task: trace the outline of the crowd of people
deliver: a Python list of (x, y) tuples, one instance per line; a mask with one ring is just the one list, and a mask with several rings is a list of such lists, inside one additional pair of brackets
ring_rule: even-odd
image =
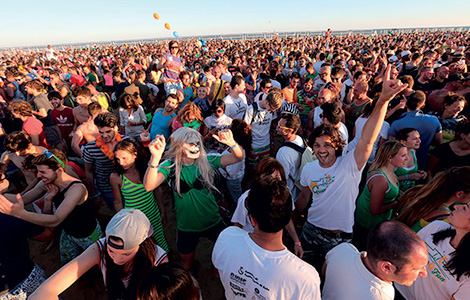
[[(2, 141), (0, 168), (0, 240), (0, 299), (55, 299), (95, 265), (100, 269), (109, 299), (202, 299), (205, 291), (199, 286), (195, 251), (202, 237), (214, 242), (211, 261), (228, 299), (470, 299), (470, 127), (468, 102), (470, 98), (470, 35), (460, 32), (424, 31), (368, 36), (358, 35), (336, 36), (329, 30), (324, 36), (249, 40), (189, 40), (115, 46), (107, 45), (57, 50), (49, 46), (43, 51), (6, 50), (0, 53), (0, 134)], [(31, 259), (28, 238), (59, 248), (62, 267), (48, 277), (41, 266)], [(176, 213), (176, 244), (166, 234), (169, 218), (168, 207)], [(179, 259), (170, 262), (169, 251), (175, 251)]]

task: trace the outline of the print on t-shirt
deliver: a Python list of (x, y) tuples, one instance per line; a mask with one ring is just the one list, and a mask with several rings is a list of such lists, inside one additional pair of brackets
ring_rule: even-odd
[(314, 194), (318, 194), (316, 195), (323, 193), (328, 187), (331, 184), (335, 181), (335, 176), (326, 175), (325, 177), (321, 177), (318, 181), (311, 181), (310, 186), (310, 188)]

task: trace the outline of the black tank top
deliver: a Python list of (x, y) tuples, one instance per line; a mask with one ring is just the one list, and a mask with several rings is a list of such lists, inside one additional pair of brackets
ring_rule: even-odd
[[(69, 235), (76, 238), (83, 238), (87, 237), (91, 235), (95, 229), (97, 225), (96, 220), (93, 214), (91, 206), (90, 201), (86, 200), (84, 203), (75, 206), (71, 213), (67, 216), (61, 224), (65, 232)], [(66, 193), (72, 185), (77, 183), (82, 184), (82, 181), (72, 181), (63, 191), (59, 191), (53, 199), (53, 202), (57, 209), (60, 205), (64, 199)]]

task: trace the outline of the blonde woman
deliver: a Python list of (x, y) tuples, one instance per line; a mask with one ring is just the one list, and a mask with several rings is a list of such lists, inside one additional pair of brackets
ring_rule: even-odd
[(398, 203), (397, 198), (399, 194), (399, 181), (393, 170), (398, 167), (404, 167), (408, 159), (407, 147), (398, 141), (387, 141), (379, 147), (377, 154), (369, 169), (366, 185), (358, 199), (355, 215), (355, 220), (353, 240), (356, 246), (360, 250), (365, 250), (366, 246), (367, 236), (371, 228), (381, 221), (390, 220), (392, 216), (392, 210)]
[(214, 194), (218, 192), (215, 183), (215, 170), (241, 161), (245, 158), (241, 147), (235, 142), (231, 131), (222, 131), (213, 136), (218, 142), (227, 145), (230, 149), (230, 153), (221, 156), (207, 155), (204, 148), (201, 134), (194, 129), (183, 127), (175, 131), (170, 137), (171, 142), (165, 156), (166, 160), (159, 165), (166, 143), (163, 135), (157, 135), (156, 139), (148, 146), (152, 155), (143, 181), (145, 189), (149, 191), (154, 189), (164, 182), (170, 182), (173, 190), (177, 220), (177, 248), (183, 261), (183, 266), (189, 271), (194, 263), (196, 245), (200, 237), (204, 236), (215, 242), (219, 234), (224, 228)]

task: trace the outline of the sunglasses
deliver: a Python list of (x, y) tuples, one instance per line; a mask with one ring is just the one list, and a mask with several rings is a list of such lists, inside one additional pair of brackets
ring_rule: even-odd
[(65, 171), (65, 164), (56, 156), (51, 152), (50, 152), (46, 150), (42, 154), (44, 155), (45, 154), (47, 159), (53, 158), (62, 165), (62, 166)]
[(277, 125), (277, 129), (290, 130), (292, 129), (290, 128), (284, 127), (279, 125)]

